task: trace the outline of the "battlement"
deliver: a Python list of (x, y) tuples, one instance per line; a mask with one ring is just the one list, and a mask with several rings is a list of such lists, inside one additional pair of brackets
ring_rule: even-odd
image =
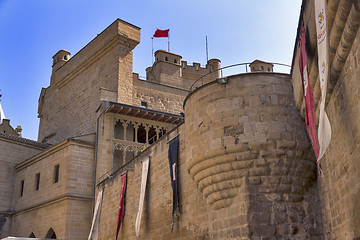
[(195, 62), (194, 61), (192, 65), (188, 65), (188, 62), (182, 60), (182, 56), (163, 50), (159, 50), (155, 52), (155, 61), (152, 67), (148, 67), (146, 70), (146, 80), (155, 82), (170, 86), (184, 89), (188, 89), (193, 82), (199, 78), (214, 71), (214, 74), (210, 74), (209, 79), (214, 80), (219, 77), (219, 71), (215, 71), (220, 68), (220, 60), (214, 59), (209, 60), (205, 67), (202, 67), (200, 63)]

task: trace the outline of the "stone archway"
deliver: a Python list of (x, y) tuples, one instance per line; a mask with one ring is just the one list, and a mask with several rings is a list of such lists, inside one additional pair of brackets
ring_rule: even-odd
[(45, 238), (52, 239), (57, 239), (55, 232), (52, 228), (50, 228), (47, 233), (45, 237)]

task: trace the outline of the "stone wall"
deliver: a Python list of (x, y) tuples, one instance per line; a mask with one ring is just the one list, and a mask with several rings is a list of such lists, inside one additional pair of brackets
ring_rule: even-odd
[[(207, 205), (193, 181), (189, 178), (185, 164), (184, 143), (183, 135), (180, 135), (180, 159), (178, 170), (180, 180), (180, 191), (181, 217), (176, 219), (176, 221), (173, 234), (171, 233), (172, 209), (172, 193), (170, 179), (169, 164), (167, 155), (168, 151), (168, 146), (167, 141), (178, 135), (176, 130), (156, 144), (146, 150), (130, 164), (126, 167), (113, 174), (112, 178), (104, 181), (99, 187), (104, 187), (103, 200), (100, 219), (99, 236), (100, 239), (114, 239), (116, 234), (116, 227), (119, 201), (120, 197), (120, 175), (124, 170), (128, 170), (128, 176), (125, 213), (124, 221), (119, 234), (119, 239), (137, 239), (135, 232), (135, 222), (138, 209), (140, 190), (142, 165), (141, 160), (151, 155), (148, 179), (140, 231), (140, 237), (146, 239), (187, 239), (191, 236), (192, 239), (205, 239), (210, 236), (210, 231), (212, 227), (210, 216), (211, 210)], [(180, 126), (178, 133), (183, 133), (183, 126)]]
[[(14, 204), (14, 214), (12, 218), (11, 236), (15, 236), (28, 237), (32, 231), (38, 237), (45, 237), (47, 231), (52, 227), (58, 238), (65, 239), (85, 239), (90, 230), (93, 192), (94, 168), (94, 145), (90, 143), (74, 140), (64, 140), (64, 141), (29, 159), (16, 166), (17, 173), (15, 183), (15, 189)], [(59, 173), (58, 182), (55, 182), (55, 177), (54, 167), (59, 164)], [(40, 180), (39, 189), (36, 191), (36, 174), (40, 173)], [(23, 195), (20, 197), (20, 183), (23, 179), (24, 185)]]
[(325, 228), (327, 233), (327, 239), (356, 239), (360, 238), (360, 174), (360, 150), (359, 146), (360, 142), (360, 107), (359, 103), (360, 97), (360, 83), (359, 81), (360, 71), (360, 31), (358, 31), (357, 36), (340, 76), (338, 80), (326, 109), (331, 124), (332, 134), (331, 142), (323, 159), (321, 160), (324, 176), (319, 178), (320, 182), (319, 191), (323, 204), (323, 213), (326, 220)]
[[(359, 99), (360, 86), (359, 82), (360, 34), (359, 30), (360, 18), (360, 1), (344, 0), (329, 0), (327, 9), (330, 68), (327, 91), (326, 110), (331, 124), (332, 138), (329, 146), (321, 160), (323, 176), (317, 178), (318, 193), (321, 201), (318, 207), (322, 210), (325, 235), (325, 239), (360, 239), (360, 209), (359, 205), (360, 193), (360, 181), (359, 168), (360, 164), (359, 151), (359, 122), (360, 118)], [(317, 120), (319, 115), (319, 109), (320, 89), (319, 85), (315, 22), (314, 17), (314, 0), (303, 2), (302, 10), (300, 18), (304, 20), (307, 36), (306, 41), (308, 61), (309, 79), (314, 91), (315, 105)], [(298, 42), (300, 33), (298, 28), (298, 36), (295, 45), (292, 72), (292, 82), (296, 104), (304, 116), (304, 101), (298, 61), (299, 57), (299, 51)]]
[(49, 204), (35, 210), (23, 212), (19, 214), (15, 214), (13, 217), (12, 226), (12, 231), (10, 236), (29, 237), (31, 233), (34, 233), (35, 237), (40, 238), (45, 238), (48, 231), (51, 227), (55, 232), (57, 237), (63, 240), (65, 235), (66, 229), (64, 223), (66, 219), (67, 205), (67, 200), (61, 200), (51, 204)]
[(304, 123), (301, 119), (298, 111), (295, 107), (289, 75), (272, 73), (253, 73), (230, 76), (227, 84), (212, 84), (199, 89), (188, 97), (185, 106), (185, 130), (187, 167), (191, 177), (195, 181), (209, 204), (214, 210), (230, 208), (238, 203), (237, 195), (242, 194), (247, 197), (240, 201), (247, 207), (243, 217), (247, 219), (248, 232), (241, 232), (241, 236), (253, 239), (288, 237), (306, 238), (315, 239), (320, 238), (321, 228), (314, 230), (312, 226), (321, 223), (321, 219), (309, 209), (309, 204), (318, 198), (316, 193), (306, 201), (304, 197), (311, 187), (316, 176), (315, 163), (306, 134)]
[(13, 212), (13, 196), (19, 194), (18, 190), (14, 190), (16, 185), (15, 179), (16, 173), (14, 165), (19, 163), (23, 161), (29, 157), (39, 153), (47, 147), (47, 146), (33, 141), (20, 138), (3, 134), (0, 133), (0, 187), (1, 191), (0, 198), (0, 238), (8, 236), (10, 232), (11, 213)]
[(137, 74), (133, 74), (133, 106), (141, 106), (141, 102), (146, 102), (148, 108), (165, 112), (171, 113), (178, 114), (183, 111), (183, 102), (189, 91), (183, 89), (165, 85), (150, 81), (142, 80), (139, 79)]
[[(145, 239), (194, 239), (256, 239), (276, 237), (296, 237), (300, 239), (321, 239), (321, 217), (317, 208), (318, 200), (316, 185), (314, 187), (315, 167), (314, 156), (309, 153), (309, 144), (303, 123), (293, 101), (290, 76), (282, 74), (250, 73), (231, 77), (228, 84), (224, 85), (213, 83), (199, 89), (188, 97), (185, 106), (185, 123), (145, 151), (128, 165), (100, 183), (98, 187), (104, 187), (103, 203), (101, 211), (99, 234), (101, 239), (110, 239), (115, 237), (118, 207), (120, 195), (120, 175), (124, 170), (128, 171), (125, 218), (118, 237), (125, 239), (136, 239), (135, 230), (135, 223), (138, 207), (142, 165), (141, 159), (151, 156), (150, 167), (140, 234)], [(177, 217), (173, 233), (171, 233), (172, 194), (170, 182), (169, 166), (167, 154), (168, 148), (167, 142), (180, 133), (180, 158), (178, 167), (181, 217)]]

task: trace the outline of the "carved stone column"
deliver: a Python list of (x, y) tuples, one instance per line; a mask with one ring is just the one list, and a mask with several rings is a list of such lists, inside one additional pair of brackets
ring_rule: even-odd
[(132, 123), (134, 124), (135, 137), (134, 142), (138, 143), (138, 138), (137, 133), (138, 135), (138, 129), (140, 124), (136, 122)]
[(124, 129), (124, 140), (127, 140), (126, 137), (127, 134), (126, 133), (127, 126), (130, 124), (128, 122), (124, 120), (125, 121), (122, 121)]
[(144, 129), (145, 127), (146, 133), (146, 143), (148, 146), (149, 142), (149, 131), (150, 127), (149, 124), (145, 124)]

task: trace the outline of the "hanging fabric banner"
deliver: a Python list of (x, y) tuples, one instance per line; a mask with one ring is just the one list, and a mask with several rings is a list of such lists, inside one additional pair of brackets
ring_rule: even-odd
[(102, 203), (103, 189), (101, 189), (98, 194), (98, 195), (94, 211), (94, 213), (91, 228), (88, 238), (88, 240), (97, 240), (98, 238), (98, 224), (99, 222), (101, 205)]
[(172, 219), (172, 223), (171, 232), (173, 231), (174, 223), (174, 218), (175, 214), (180, 215), (179, 203), (178, 186), (177, 171), (177, 167), (179, 148), (179, 135), (172, 139), (169, 143), (168, 156), (169, 160), (170, 172), (172, 191), (173, 189), (173, 204)]
[(141, 187), (140, 194), (139, 207), (137, 215), (135, 224), (136, 236), (139, 237), (140, 235), (140, 226), (143, 208), (146, 187), (148, 174), (149, 166), (149, 157), (147, 157), (143, 160), (142, 173)]
[(117, 227), (116, 236), (116, 240), (118, 237), (118, 235), (122, 221), (124, 217), (125, 211), (125, 204), (127, 180), (127, 171), (125, 171), (121, 176), (121, 188), (120, 201), (118, 215)]
[(307, 57), (305, 45), (306, 38), (304, 24), (301, 28), (300, 45), (300, 51), (299, 66), (301, 74), (303, 88), (303, 92), (305, 101), (305, 119), (307, 132), (311, 142), (316, 158), (318, 158), (319, 150), (318, 142), (316, 134), (315, 118), (314, 103), (313, 89), (308, 78), (307, 61)]
[(327, 115), (325, 111), (325, 105), (327, 90), (327, 84), (329, 73), (329, 45), (327, 23), (326, 4), (326, 0), (315, 0), (315, 17), (317, 37), (318, 60), (318, 64), (319, 74), (321, 95), (320, 102), (319, 123), (318, 128), (318, 136), (320, 151), (317, 159), (319, 164), (320, 159), (322, 158), (330, 142), (331, 138), (331, 127), (330, 122)]

